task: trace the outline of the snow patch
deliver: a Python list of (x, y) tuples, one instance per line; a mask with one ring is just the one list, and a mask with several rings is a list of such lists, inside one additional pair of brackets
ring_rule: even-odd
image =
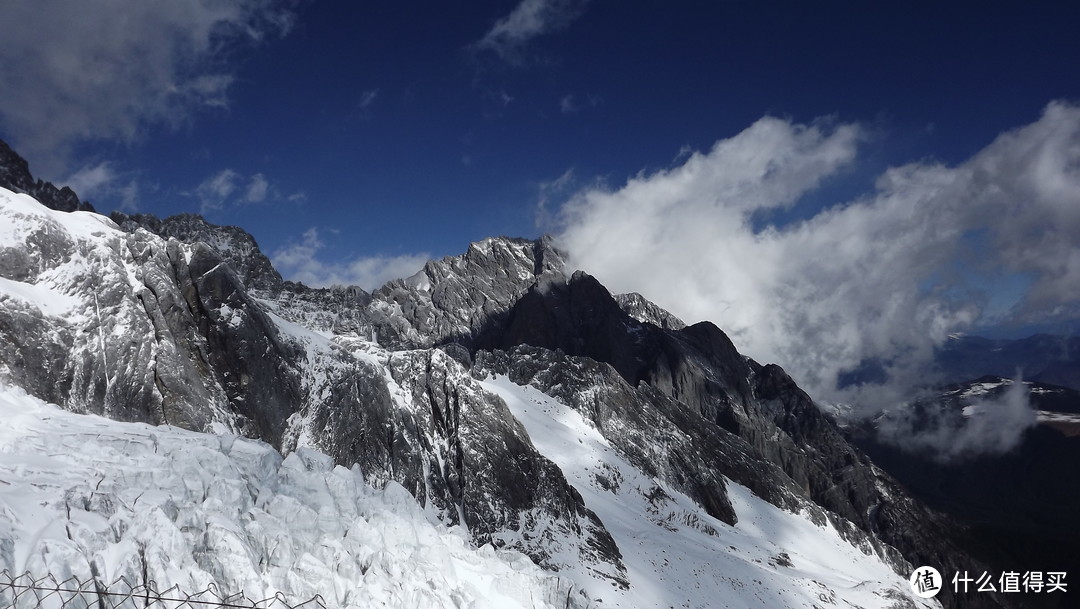
[(1007, 385), (1011, 385), (1012, 381), (1004, 378), (1001, 382), (993, 382), (975, 383), (961, 393), (960, 397), (970, 398), (988, 394), (1000, 387)]
[(1061, 423), (1080, 424), (1080, 414), (1048, 411), (1040, 411), (1035, 412), (1038, 423)]
[(0, 277), (0, 301), (7, 299), (14, 299), (39, 310), (44, 315), (54, 317), (62, 317), (67, 315), (80, 304), (78, 299), (67, 295), (56, 289), (49, 286), (20, 282)]

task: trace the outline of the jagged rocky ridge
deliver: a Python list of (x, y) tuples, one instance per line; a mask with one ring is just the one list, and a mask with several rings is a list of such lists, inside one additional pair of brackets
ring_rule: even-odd
[(15, 192), (28, 194), (45, 206), (55, 210), (68, 212), (73, 211), (95, 211), (93, 206), (89, 203), (80, 201), (78, 195), (69, 187), (58, 188), (48, 182), (34, 178), (29, 170), (28, 162), (19, 155), (5, 142), (0, 139), (0, 185)]
[[(214, 227), (195, 215), (159, 220), (150, 216), (79, 216), (83, 232), (73, 237), (45, 213), (20, 205), (5, 207), (7, 229), (0, 252), (0, 278), (46, 287), (57, 308), (50, 315), (10, 299), (0, 310), (0, 374), (39, 397), (76, 411), (200, 430), (228, 430), (264, 440), (284, 451), (311, 445), (344, 464), (359, 463), (372, 482), (396, 480), (443, 522), (466, 525), (477, 542), (515, 546), (549, 569), (565, 569), (576, 560), (617, 587), (628, 585), (619, 547), (555, 464), (539, 453), (503, 401), (480, 385), (496, 373), (549, 394), (575, 409), (638, 469), (685, 494), (722, 522), (736, 522), (725, 479), (741, 484), (772, 504), (833, 526), (848, 540), (905, 575), (911, 563), (970, 570), (973, 564), (953, 542), (948, 523), (919, 504), (847, 442), (779, 366), (759, 364), (740, 355), (721, 330), (708, 323), (684, 324), (639, 296), (614, 297), (594, 279), (580, 272), (567, 278), (564, 258), (550, 240), (490, 239), (471, 245), (465, 254), (430, 262), (415, 276), (389, 283), (371, 294), (357, 288), (313, 289), (281, 280), (249, 235), (239, 229)], [(944, 600), (956, 606), (991, 606), (991, 596)]]

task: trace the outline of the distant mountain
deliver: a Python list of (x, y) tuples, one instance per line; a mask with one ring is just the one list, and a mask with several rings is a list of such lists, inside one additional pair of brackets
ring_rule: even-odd
[(943, 374), (947, 382), (960, 382), (984, 375), (997, 375), (1012, 379), (1019, 371), (1026, 379), (1080, 390), (1080, 336), (1060, 336), (1044, 334), (1037, 334), (1026, 338), (1011, 340), (986, 338), (964, 335), (953, 335), (935, 353), (936, 370)]
[[(917, 498), (969, 525), (971, 538), (964, 545), (999, 571), (1028, 570), (1080, 572), (1080, 535), (1075, 527), (1076, 510), (1080, 503), (1080, 390), (1025, 380), (1026, 398), (1036, 413), (1033, 426), (1023, 431), (1017, 446), (1001, 454), (988, 454), (942, 461), (929, 450), (915, 450), (883, 439), (878, 432), (886, 422), (881, 418), (846, 429), (846, 434), (880, 466), (891, 474)], [(1015, 382), (1009, 379), (990, 375), (945, 387), (938, 395), (915, 402), (913, 412), (928, 426), (931, 419), (943, 418), (963, 426), (982, 415), (979, 409), (996, 408)], [(1031, 607), (1071, 607), (1063, 598), (1032, 596), (1024, 601)]]
[[(913, 596), (906, 580), (914, 565), (933, 564), (946, 574), (984, 564), (966, 550), (972, 534), (954, 520), (928, 509), (852, 444), (780, 367), (745, 358), (719, 328), (707, 322), (687, 326), (640, 296), (615, 297), (592, 276), (567, 268), (564, 255), (549, 240), (485, 239), (370, 293), (358, 288), (315, 289), (282, 280), (243, 229), (212, 226), (196, 215), (170, 218), (54, 212), (25, 195), (0, 187), (0, 382), (73, 412), (260, 440), (284, 455), (315, 450), (347, 469), (358, 464), (366, 483), (377, 489), (401, 485), (430, 521), (467, 530), (470, 544), (516, 551), (585, 592), (584, 605), (615, 607), (778, 607), (829, 604), (865, 607), (932, 607), (934, 603)], [(1011, 597), (974, 593), (955, 595), (947, 588), (939, 598), (947, 607), (996, 607), (1016, 604)], [(0, 546), (45, 553), (32, 539), (0, 540)], [(286, 568), (306, 569), (299, 554)], [(271, 577), (257, 563), (251, 577)], [(15, 512), (0, 509), (0, 525)], [(118, 552), (139, 546), (133, 537)]]

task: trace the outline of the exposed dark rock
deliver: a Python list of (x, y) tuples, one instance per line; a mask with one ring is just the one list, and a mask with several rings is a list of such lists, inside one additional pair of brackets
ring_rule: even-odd
[(527, 554), (539, 564), (558, 571), (553, 555), (570, 551), (621, 586), (627, 585), (619, 549), (605, 528), (554, 464), (537, 452), (521, 426), (500, 399), (482, 390), (461, 364), (440, 350), (420, 350), (391, 354), (385, 364), (394, 388), (407, 403), (395, 402), (388, 391), (387, 380), (375, 367), (337, 357), (336, 349), (317, 355), (313, 350), (307, 355), (331, 359), (318, 364), (329, 378), (298, 418), (306, 422), (283, 446), (289, 451), (301, 436), (342, 463), (358, 463), (376, 486), (394, 479), (448, 523), (466, 525), (477, 542), (511, 547)]
[(19, 155), (0, 139), (0, 186), (19, 193), (28, 194), (50, 209), (67, 212), (76, 211), (95, 211), (93, 206), (86, 202), (82, 202), (73, 190), (67, 186), (59, 188), (50, 183), (39, 179), (35, 180), (29, 170), (29, 163)]
[(67, 276), (66, 296), (72, 299), (69, 305), (56, 304), (61, 315), (44, 318), (40, 310), (10, 302), (0, 309), (0, 325), (9, 335), (4, 361), (20, 384), (36, 395), (78, 412), (94, 412), (122, 420), (177, 424), (197, 430), (208, 426), (224, 403), (221, 394), (206, 386), (206, 371), (198, 364), (208, 351), (197, 333), (187, 331), (194, 327), (188, 307), (177, 307), (182, 282), (163, 242), (128, 236), (102, 225), (104, 238), (97, 247), (72, 238), (58, 226), (48, 221), (26, 235), (27, 254), (16, 268), (8, 267), (5, 271), (30, 283), (76, 260), (84, 261), (85, 271)]
[(367, 314), (367, 308), (372, 299), (371, 294), (356, 286), (336, 286), (328, 288), (312, 288), (300, 283), (285, 281), (282, 290), (270, 301), (263, 302), (288, 318), (308, 327), (339, 335), (349, 335), (373, 340), (376, 332)]
[[(516, 384), (533, 386), (575, 408), (588, 420), (634, 465), (650, 476), (660, 477), (699, 502), (713, 516), (732, 525), (738, 519), (725, 492), (724, 472), (742, 471), (746, 480), (758, 465), (751, 462), (750, 447), (721, 429), (705, 425), (697, 413), (644, 385), (632, 387), (608, 365), (589, 358), (572, 356), (560, 351), (522, 345), (507, 351), (478, 351), (473, 375), (505, 374)], [(784, 488), (785, 482), (778, 472), (760, 471), (760, 489), (780, 503), (795, 507), (794, 493)]]
[(233, 409), (255, 425), (255, 430), (247, 432), (276, 446), (280, 445), (287, 419), (300, 404), (300, 387), (295, 361), (300, 353), (279, 340), (276, 326), (248, 294), (239, 278), (214, 250), (200, 241), (194, 246), (187, 268), (191, 280), (182, 287), (185, 299), (209, 347), (209, 360), (219, 385), (224, 389)]

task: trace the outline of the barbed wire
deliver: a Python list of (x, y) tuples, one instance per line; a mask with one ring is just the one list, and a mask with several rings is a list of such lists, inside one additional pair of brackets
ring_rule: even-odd
[(107, 584), (95, 578), (84, 579), (73, 576), (59, 581), (54, 575), (35, 576), (28, 572), (12, 576), (7, 569), (0, 571), (0, 607), (18, 609), (200, 609), (218, 608), (239, 609), (327, 609), (320, 594), (299, 604), (291, 604), (280, 591), (271, 597), (259, 600), (248, 598), (242, 591), (234, 594), (222, 594), (213, 582), (201, 591), (185, 593), (177, 584), (159, 591), (156, 582), (133, 583), (123, 576)]

